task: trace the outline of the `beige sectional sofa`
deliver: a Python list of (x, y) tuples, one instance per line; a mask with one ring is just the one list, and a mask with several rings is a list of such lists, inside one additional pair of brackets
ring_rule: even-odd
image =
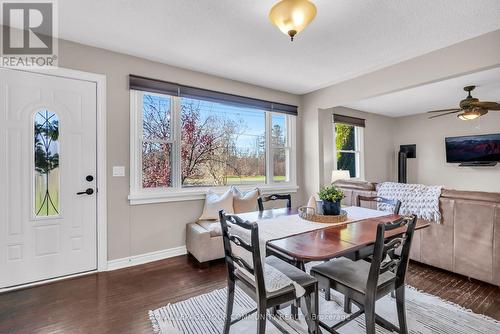
[(212, 224), (217, 224), (214, 222), (202, 222), (204, 223), (195, 222), (187, 225), (186, 234), (186, 246), (188, 253), (193, 256), (201, 263), (225, 257), (224, 256), (223, 242), (221, 234), (217, 232), (215, 228)]
[[(416, 261), (500, 286), (500, 193), (475, 192), (444, 189), (440, 199), (440, 208), (443, 219), (441, 224), (431, 223), (429, 227), (416, 232), (411, 251), (411, 258)], [(194, 256), (199, 262), (205, 262), (223, 257), (222, 239), (218, 222), (204, 221), (187, 225), (186, 244), (188, 252)], [(343, 204), (350, 206), (356, 205), (356, 199), (358, 195), (367, 196), (376, 196), (376, 184), (371, 182), (349, 181), (337, 181), (336, 185), (343, 189), (345, 194)], [(365, 202), (361, 205), (376, 209), (376, 203)]]
[[(462, 191), (443, 189), (440, 199), (440, 208), (443, 219), (442, 224), (433, 223), (427, 228), (416, 232), (411, 251), (411, 259), (420, 262), (500, 286), (500, 193)], [(376, 183), (352, 181), (337, 181), (336, 185), (343, 189), (346, 196), (343, 201), (343, 205), (356, 205), (357, 195), (372, 196), (376, 195)], [(368, 203), (373, 209), (376, 203)]]
[[(258, 188), (243, 192), (234, 186), (229, 188), (225, 194), (220, 197), (211, 192), (209, 192), (212, 200), (218, 200), (227, 201), (224, 205), (229, 207), (219, 207), (219, 202), (212, 205), (210, 209), (207, 208), (207, 198), (201, 220), (187, 225), (186, 232), (186, 246), (188, 253), (195, 257), (201, 263), (206, 262), (224, 257), (223, 243), (220, 222), (216, 219), (219, 209), (224, 209), (228, 213), (235, 213), (235, 214), (253, 211), (257, 211), (257, 198), (262, 194)], [(231, 195), (225, 199), (221, 199), (227, 194)], [(204, 216), (208, 216), (209, 220), (205, 220)], [(215, 211), (210, 213), (207, 211)]]

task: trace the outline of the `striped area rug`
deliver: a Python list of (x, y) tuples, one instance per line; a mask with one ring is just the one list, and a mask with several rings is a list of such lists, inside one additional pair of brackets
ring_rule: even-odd
[[(500, 322), (482, 315), (476, 314), (434, 296), (420, 292), (412, 288), (407, 288), (406, 299), (407, 316), (409, 332), (415, 334), (500, 334)], [(167, 334), (217, 334), (222, 333), (226, 301), (226, 289), (220, 289), (206, 294), (194, 297), (184, 301), (168, 305), (149, 312), (154, 333)], [(342, 310), (343, 297), (332, 290), (332, 301), (326, 301), (320, 295), (320, 316), (324, 322), (332, 324), (346, 318), (346, 314)], [(283, 310), (283, 316), (273, 320), (290, 333), (307, 333), (307, 328), (302, 318), (297, 321), (291, 319), (288, 313), (290, 308)], [(377, 301), (376, 309), (378, 314), (397, 325), (397, 316), (395, 302), (389, 295)], [(241, 290), (237, 289), (233, 316), (243, 315), (255, 308), (255, 302)], [(231, 333), (256, 333), (256, 326), (255, 315), (239, 322), (231, 327)], [(339, 333), (360, 334), (365, 333), (364, 316), (360, 317), (339, 329)], [(272, 334), (280, 333), (273, 323), (268, 320), (266, 333)], [(377, 327), (377, 333), (391, 333), (381, 327)]]

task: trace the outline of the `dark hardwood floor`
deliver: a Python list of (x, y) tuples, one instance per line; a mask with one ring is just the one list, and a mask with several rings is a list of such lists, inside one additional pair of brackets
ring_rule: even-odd
[[(0, 333), (152, 333), (147, 313), (148, 310), (214, 290), (225, 286), (225, 265), (221, 262), (216, 262), (202, 269), (187, 255), (135, 267), (85, 276), (27, 289), (6, 293), (0, 295)], [(419, 289), (457, 303), (478, 313), (486, 314), (500, 320), (500, 288), (420, 264), (411, 262), (407, 283)]]
[(412, 286), (422, 291), (452, 302), (471, 310), (476, 313), (487, 315), (500, 321), (500, 287), (499, 287), (459, 275), (440, 269), (415, 262), (411, 262), (407, 274), (407, 284)]

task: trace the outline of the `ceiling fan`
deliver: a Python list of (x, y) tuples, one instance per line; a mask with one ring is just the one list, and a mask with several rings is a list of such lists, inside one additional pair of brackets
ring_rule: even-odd
[(472, 120), (484, 115), (488, 113), (489, 110), (500, 110), (500, 103), (480, 101), (479, 99), (472, 97), (471, 92), (477, 87), (472, 85), (464, 87), (464, 91), (468, 92), (468, 96), (459, 103), (459, 108), (444, 109), (440, 110), (429, 111), (428, 113), (442, 113), (438, 115), (430, 116), (429, 119), (440, 117), (445, 115), (459, 113), (457, 117), (462, 120)]

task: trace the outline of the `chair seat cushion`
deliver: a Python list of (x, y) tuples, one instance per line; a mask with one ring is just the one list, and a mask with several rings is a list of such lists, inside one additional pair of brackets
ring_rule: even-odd
[(290, 264), (282, 260), (275, 256), (266, 257), (266, 265), (270, 265), (278, 270), (289, 278), (297, 283), (303, 287), (309, 286), (310, 285), (316, 283), (316, 279), (305, 272)]
[[(317, 281), (316, 279), (305, 272), (282, 260), (274, 256), (270, 256), (265, 258), (266, 266), (269, 265), (273, 267), (285, 275), (293, 281), (305, 288), (316, 283)], [(292, 284), (278, 290), (270, 292), (267, 292), (267, 298), (271, 298), (285, 294), (290, 293), (295, 293), (295, 288)], [(236, 271), (236, 275), (239, 279), (244, 281), (253, 286), (255, 286), (254, 280), (240, 271)]]
[[(320, 275), (364, 294), (366, 293), (366, 287), (371, 264), (363, 260), (355, 261), (345, 258), (340, 258), (316, 266), (311, 269), (311, 273)], [(390, 283), (395, 280), (396, 277), (394, 273), (388, 271), (379, 275), (378, 286), (380, 287)]]

